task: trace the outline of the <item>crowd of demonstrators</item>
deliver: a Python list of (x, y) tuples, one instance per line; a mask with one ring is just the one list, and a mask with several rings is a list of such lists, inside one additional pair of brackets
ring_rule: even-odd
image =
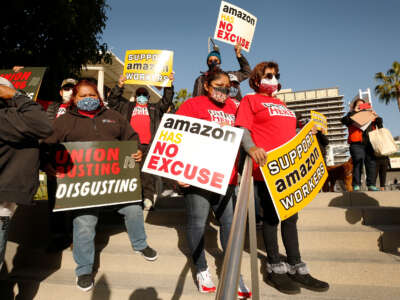
[(19, 205), (33, 205), (33, 197), (37, 190), (39, 185), (39, 140), (47, 137), (52, 134), (52, 126), (41, 106), (33, 101), (27, 96), (19, 91), (15, 90), (12, 84), (4, 78), (0, 78), (0, 192), (0, 270), (3, 263), (11, 218), (18, 204)]
[[(43, 141), (43, 151), (58, 143), (67, 142), (102, 141), (138, 141), (138, 137), (127, 120), (120, 113), (105, 107), (95, 84), (86, 80), (81, 80), (74, 86), (71, 100), (65, 114), (56, 119), (53, 127), (54, 133)], [(99, 211), (97, 208), (73, 210), (73, 256), (77, 265), (76, 271), (77, 285), (81, 290), (88, 291), (93, 287), (93, 269), (95, 250), (94, 240)], [(148, 246), (144, 225), (142, 205), (133, 204), (115, 206), (118, 213), (124, 216), (125, 224), (131, 243), (135, 251), (140, 253), (148, 260), (152, 261), (158, 258), (155, 250)], [(131, 156), (138, 162), (142, 160), (142, 152), (139, 150)], [(56, 176), (55, 169), (47, 166), (46, 170), (49, 177)]]
[[(146, 88), (141, 87), (136, 90), (135, 101), (133, 102), (127, 100), (122, 97), (124, 89), (124, 82), (126, 81), (126, 77), (122, 75), (119, 80), (118, 84), (113, 88), (107, 100), (109, 107), (117, 111), (126, 117), (132, 128), (138, 133), (143, 153), (143, 163), (145, 160), (158, 127), (161, 121), (163, 114), (167, 112), (173, 104), (174, 86), (169, 87), (165, 87), (161, 100), (155, 103), (149, 102), (150, 98), (150, 93)], [(141, 177), (144, 209), (148, 210), (153, 207), (156, 193), (156, 176), (148, 173), (142, 172)], [(172, 73), (170, 77), (171, 83), (175, 79)]]
[[(226, 73), (233, 75), (230, 86), (231, 90), (231, 97), (239, 101), (242, 99), (239, 83), (245, 80), (249, 77), (251, 70), (250, 66), (246, 58), (241, 53), (242, 46), (239, 43), (234, 46), (236, 56), (240, 66), (240, 69), (236, 71), (229, 71)], [(192, 95), (194, 97), (208, 94), (204, 87), (205, 80), (208, 73), (220, 68), (221, 62), (221, 55), (219, 51), (215, 50), (210, 52), (207, 56), (206, 62), (208, 67), (208, 71), (202, 73), (195, 81), (194, 87)]]
[[(276, 62), (262, 62), (253, 69), (249, 79), (250, 87), (255, 91), (255, 95), (248, 95), (243, 98), (237, 112), (235, 125), (244, 129), (244, 136), (242, 140), (243, 147), (253, 160), (253, 175), (258, 195), (261, 200), (261, 205), (263, 209), (263, 235), (268, 261), (267, 265), (268, 279), (271, 284), (281, 292), (292, 294), (300, 292), (299, 285), (306, 288), (317, 291), (326, 291), (329, 287), (328, 283), (315, 279), (310, 275), (306, 265), (301, 259), (299, 247), (297, 225), (298, 213), (281, 222), (281, 233), (287, 256), (287, 263), (283, 262), (279, 253), (277, 233), (279, 220), (259, 167), (264, 165), (267, 160), (267, 152), (286, 143), (296, 135), (296, 118), (294, 113), (280, 100), (273, 97), (278, 88), (279, 68)], [(269, 113), (272, 108), (279, 108), (280, 114)]]
[[(220, 224), (220, 240), (224, 251), (226, 250), (233, 217), (233, 208), (232, 197), (234, 194), (237, 183), (237, 168), (235, 167), (232, 172), (228, 188), (226, 194), (222, 195), (199, 188), (180, 182), (180, 186), (184, 188), (184, 198), (187, 216), (187, 224), (186, 228), (187, 240), (191, 256), (197, 271), (196, 277), (199, 291), (203, 293), (215, 292), (216, 288), (209, 272), (204, 249), (204, 233), (210, 209), (211, 208)], [(214, 67), (214, 71), (208, 72), (204, 79), (204, 89), (206, 92), (206, 96), (200, 96), (189, 99), (181, 105), (176, 114), (219, 123), (222, 126), (228, 125), (233, 126), (237, 107), (233, 101), (229, 98), (230, 82), (228, 74)], [(251, 294), (240, 275), (238, 294), (239, 298), (248, 298)], [(213, 115), (218, 112), (218, 120), (214, 120)], [(226, 117), (222, 120), (221, 115)]]
[(348, 127), (348, 142), (350, 145), (350, 153), (353, 163), (353, 176), (352, 183), (354, 191), (359, 191), (361, 188), (361, 176), (363, 167), (365, 163), (366, 177), (366, 184), (369, 191), (377, 191), (380, 189), (376, 187), (376, 158), (374, 151), (370, 142), (368, 133), (377, 128), (382, 128), (383, 120), (373, 110), (372, 112), (376, 117), (364, 130), (350, 117), (361, 111), (360, 105), (367, 103), (362, 99), (355, 99), (350, 105), (350, 110), (348, 114), (341, 119), (341, 122)]

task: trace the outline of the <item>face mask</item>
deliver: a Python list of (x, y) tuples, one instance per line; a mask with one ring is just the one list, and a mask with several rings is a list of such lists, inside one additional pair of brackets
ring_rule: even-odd
[(212, 87), (212, 92), (210, 96), (210, 98), (220, 103), (225, 103), (225, 102), (228, 97), (228, 96), (230, 89), (226, 87)]
[(211, 70), (215, 69), (215, 68), (220, 66), (220, 64), (216, 61), (210, 61), (212, 62), (208, 63), (209, 70)]
[(139, 104), (143, 105), (147, 104), (148, 100), (148, 97), (144, 96), (145, 95), (141, 95), (136, 98), (136, 99)]
[(263, 78), (260, 83), (260, 85), (258, 90), (260, 93), (264, 93), (268, 95), (272, 95), (273, 93), (277, 91), (279, 82), (278, 81), (274, 75), (272, 79)]
[(99, 107), (100, 103), (99, 98), (87, 97), (81, 100), (76, 104), (78, 109), (84, 111), (93, 111), (97, 109)]
[(62, 92), (62, 97), (63, 103), (66, 103), (70, 101), (73, 91), (74, 90), (65, 91), (64, 89)]
[(235, 87), (231, 86), (230, 89), (229, 96), (233, 98), (234, 96), (235, 98), (238, 93), (239, 89)]

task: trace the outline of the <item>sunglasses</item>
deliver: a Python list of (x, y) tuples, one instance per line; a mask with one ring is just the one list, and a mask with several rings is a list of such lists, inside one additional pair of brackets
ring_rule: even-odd
[(142, 96), (148, 97), (148, 94), (146, 93), (137, 93), (136, 95), (137, 97)]
[(73, 87), (69, 86), (64, 86), (62, 89), (62, 90), (67, 91), (73, 90)]
[(281, 79), (280, 78), (280, 73), (275, 74), (269, 73), (268, 73), (264, 76), (268, 79), (271, 80), (273, 77), (274, 75), (277, 80)]

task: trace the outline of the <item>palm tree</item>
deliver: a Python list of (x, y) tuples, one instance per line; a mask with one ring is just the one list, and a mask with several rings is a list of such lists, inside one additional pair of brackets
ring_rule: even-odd
[(386, 75), (381, 72), (375, 74), (375, 79), (382, 84), (375, 86), (375, 92), (381, 101), (389, 104), (391, 100), (397, 100), (398, 107), (400, 112), (400, 63), (396, 61), (392, 63), (392, 68), (387, 71)]
[(187, 89), (185, 87), (184, 89), (180, 89), (177, 93), (174, 100), (175, 109), (177, 110), (181, 104), (189, 98), (191, 97), (191, 93), (188, 93)]

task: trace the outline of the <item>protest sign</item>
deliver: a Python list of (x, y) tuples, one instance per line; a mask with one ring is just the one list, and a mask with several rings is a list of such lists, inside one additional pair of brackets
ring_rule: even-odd
[(137, 143), (134, 141), (108, 141), (106, 142), (73, 142), (58, 144), (52, 151), (52, 157), (56, 166), (57, 174), (57, 179), (56, 202), (54, 211), (69, 210), (112, 205), (137, 202), (141, 202), (140, 168), (139, 164), (135, 162), (131, 155), (137, 151)]
[(225, 194), (236, 158), (243, 132), (242, 129), (229, 126), (222, 126), (216, 123), (179, 115), (164, 114), (144, 164), (142, 171), (183, 182), (210, 191), (221, 194)]
[(165, 50), (128, 50), (125, 55), (124, 74), (127, 79), (125, 83), (128, 84), (146, 84), (155, 86), (168, 87), (172, 86), (169, 77), (173, 70), (173, 52)]
[(24, 67), (19, 72), (15, 72), (11, 69), (4, 70), (0, 70), (0, 77), (3, 77), (10, 81), (14, 86), (17, 89), (23, 90), (32, 100), (36, 101), (37, 97), (46, 69), (45, 67)]
[(281, 221), (288, 218), (302, 209), (314, 199), (322, 187), (328, 175), (324, 161), (316, 138), (312, 133), (313, 122), (311, 121), (292, 139), (280, 147), (268, 152), (268, 161), (261, 169), (262, 173), (275, 207), (278, 216)]
[(327, 134), (328, 130), (328, 125), (326, 116), (321, 113), (312, 110), (311, 113), (311, 120), (314, 121), (315, 126), (316, 124), (317, 129), (322, 131), (323, 134)]
[(249, 52), (250, 50), (257, 21), (256, 17), (239, 7), (225, 1), (221, 1), (221, 4), (214, 36), (214, 39), (222, 41), (226, 43), (236, 45), (234, 44), (240, 43), (245, 51)]

